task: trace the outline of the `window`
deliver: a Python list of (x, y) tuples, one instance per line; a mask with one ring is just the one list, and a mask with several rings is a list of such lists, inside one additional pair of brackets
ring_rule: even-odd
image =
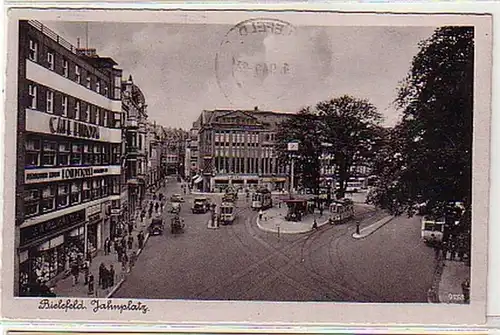
[(86, 87), (89, 89), (91, 89), (91, 77), (89, 76), (87, 76), (86, 81)]
[(40, 139), (38, 139), (28, 138), (25, 143), (26, 151), (25, 162), (25, 166), (28, 167), (36, 167), (40, 165)]
[(37, 187), (33, 189), (29, 189), (25, 190), (24, 203), (24, 213), (25, 217), (28, 217), (33, 216), (39, 213), (40, 199), (40, 191)]
[(31, 109), (36, 109), (37, 107), (37, 86), (33, 84), (30, 84), (29, 87), (29, 95), (31, 99), (30, 106)]
[(108, 196), (110, 192), (109, 187), (109, 182), (107, 178), (103, 178), (102, 181), (101, 185), (102, 187), (103, 197), (104, 197)]
[(121, 76), (115, 76), (114, 89), (114, 99), (116, 100), (120, 100), (121, 98)]
[(112, 144), (112, 151), (111, 164), (114, 165), (119, 165), (120, 163), (120, 146), (115, 144)]
[(63, 76), (67, 78), (69, 75), (69, 64), (67, 59), (63, 59), (62, 62)]
[(81, 202), (82, 181), (76, 181), (71, 184), (71, 204), (77, 204)]
[(70, 190), (70, 184), (62, 184), (58, 186), (57, 201), (57, 208), (63, 208), (68, 206), (69, 204)]
[(89, 201), (91, 196), (91, 182), (87, 180), (88, 181), (84, 181), (83, 184), (82, 201), (84, 202)]
[(95, 117), (95, 121), (93, 122), (97, 125), (101, 124), (100, 123), (100, 118), (101, 110), (100, 108), (96, 108)]
[(102, 116), (102, 124), (104, 127), (108, 127), (109, 126), (108, 123), (108, 113), (107, 111), (103, 111)]
[(58, 161), (58, 165), (63, 166), (68, 166), (70, 161), (70, 145), (68, 142), (64, 142), (59, 144)]
[(80, 120), (81, 116), (81, 104), (79, 100), (76, 100), (75, 103), (75, 119)]
[(89, 165), (93, 164), (93, 149), (92, 145), (88, 144), (86, 144), (84, 145), (83, 156), (83, 164), (85, 165)]
[(53, 113), (53, 106), (54, 92), (49, 90), (46, 93), (46, 112), (49, 113)]
[(29, 59), (36, 62), (38, 59), (38, 42), (32, 39), (30, 39), (29, 42)]
[(50, 70), (54, 70), (54, 53), (52, 51), (48, 51), (50, 52), (47, 52), (47, 61), (48, 67)]
[(70, 161), (71, 165), (81, 165), (82, 163), (82, 154), (83, 148), (82, 144), (73, 144), (72, 146), (71, 157)]
[(54, 166), (56, 163), (55, 159), (56, 157), (57, 146), (57, 142), (47, 141), (43, 141), (43, 150), (42, 165), (45, 166)]
[(102, 145), (100, 144), (95, 144), (94, 147), (94, 154), (93, 163), (99, 165), (102, 163)]
[(81, 76), (80, 67), (77, 65), (75, 65), (75, 79), (77, 83), (81, 84)]
[(61, 110), (62, 116), (67, 117), (68, 113), (68, 97), (66, 96), (62, 96), (61, 103)]
[(101, 87), (100, 80), (97, 80), (96, 83), (96, 92), (100, 94), (101, 92)]
[(109, 97), (108, 86), (106, 86), (108, 85), (104, 86), (104, 95), (105, 97)]
[(84, 117), (82, 119), (83, 121), (88, 122), (90, 118), (91, 112), (91, 108), (90, 104), (87, 103), (86, 107), (86, 111)]
[(101, 187), (100, 180), (98, 179), (94, 179), (92, 183), (91, 198), (93, 199), (97, 199), (100, 197)]
[(42, 191), (41, 211), (44, 213), (53, 210), (55, 207), (55, 187), (52, 185), (43, 188)]
[(121, 128), (121, 113), (113, 113), (114, 117), (114, 122), (113, 127), (116, 128)]

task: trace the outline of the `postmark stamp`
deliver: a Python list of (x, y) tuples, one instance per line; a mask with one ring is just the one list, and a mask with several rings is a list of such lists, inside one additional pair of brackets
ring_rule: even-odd
[(271, 18), (256, 18), (243, 21), (232, 27), (223, 38), (216, 56), (215, 65), (217, 82), (222, 92), (229, 101), (237, 100), (238, 96), (243, 96), (247, 99), (258, 100), (265, 99), (271, 96), (275, 99), (283, 96), (287, 89), (287, 85), (293, 77), (299, 65), (293, 58), (293, 54), (289, 52), (290, 48), (294, 43), (298, 29), (287, 21)]

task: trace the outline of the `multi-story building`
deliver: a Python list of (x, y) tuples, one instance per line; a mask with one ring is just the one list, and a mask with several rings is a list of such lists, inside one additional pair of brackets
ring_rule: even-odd
[(20, 21), (19, 26), (19, 46), (16, 181), (16, 216), (15, 255), (16, 295), (26, 295), (29, 286), (38, 282), (53, 280), (68, 269), (71, 254), (91, 255), (102, 247), (104, 240), (112, 235), (114, 229), (110, 209), (119, 206), (120, 194), (121, 119), (121, 72), (111, 58), (97, 56), (95, 49), (82, 49), (76, 48), (52, 31), (37, 21)]
[(162, 155), (162, 149), (163, 127), (159, 126), (155, 122), (147, 124), (146, 137), (147, 161), (146, 174), (147, 186), (153, 190), (155, 190), (159, 185), (160, 181), (162, 177)]
[(193, 188), (199, 190), (203, 186), (202, 183), (203, 178), (201, 177), (199, 156), (199, 152), (198, 148), (199, 138), (198, 138), (200, 126), (198, 120), (194, 122), (192, 127), (189, 132), (188, 137), (186, 144), (185, 155), (185, 161), (186, 179), (190, 181)]
[(125, 172), (124, 181), (127, 186), (125, 189), (127, 200), (121, 211), (124, 213), (122, 222), (129, 221), (140, 208), (148, 187), (147, 177), (148, 151), (147, 134), (148, 130), (147, 117), (147, 107), (144, 95), (140, 88), (134, 83), (131, 74), (127, 81), (122, 81), (122, 106), (124, 113), (124, 131), (125, 135), (124, 148), (125, 152), (123, 164)]
[(283, 113), (268, 111), (261, 111), (256, 108), (252, 110), (206, 110), (202, 112), (195, 124), (199, 124), (198, 145), (200, 160), (200, 175), (196, 177), (195, 183), (203, 183), (202, 190), (207, 192), (224, 190), (229, 184), (241, 189), (251, 189), (261, 185), (272, 189), (285, 189), (288, 175), (287, 167), (277, 163), (278, 156), (275, 150), (276, 133), (278, 124), (291, 115)]

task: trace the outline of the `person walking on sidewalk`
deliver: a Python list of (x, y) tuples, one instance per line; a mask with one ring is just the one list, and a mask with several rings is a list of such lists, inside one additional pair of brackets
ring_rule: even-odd
[(131, 250), (133, 246), (133, 240), (134, 240), (132, 235), (131, 233), (128, 237), (127, 243), (128, 245), (128, 249)]
[(138, 245), (139, 249), (142, 249), (143, 247), (144, 239), (144, 235), (143, 231), (139, 231), (141, 232), (138, 235)]
[(130, 235), (132, 233), (133, 229), (133, 224), (132, 222), (128, 222), (128, 234)]
[(73, 277), (73, 285), (74, 287), (77, 283), (78, 285), (79, 273), (79, 264), (77, 260), (75, 260), (71, 265), (71, 273)]
[(106, 238), (104, 244), (104, 249), (105, 255), (108, 255), (110, 252), (110, 242), (109, 238)]
[(129, 263), (129, 267), (131, 270), (134, 266), (136, 261), (137, 261), (137, 257), (138, 257), (136, 252), (132, 251), (130, 257)]
[(158, 213), (159, 208), (159, 204), (160, 203), (156, 202), (155, 207), (155, 212)]
[(88, 284), (90, 268), (90, 263), (87, 259), (83, 264), (84, 280), (84, 285), (86, 285)]
[(114, 249), (114, 253), (115, 251), (118, 255), (119, 243), (118, 245), (118, 240), (115, 236), (113, 243)]
[(259, 220), (262, 220), (263, 214), (263, 212), (261, 208), (259, 211)]
[(105, 265), (101, 261), (101, 263), (98, 270), (98, 285), (103, 289), (105, 289), (106, 283), (106, 274), (107, 270)]
[(127, 267), (128, 259), (127, 252), (125, 251), (122, 256), (122, 271), (125, 272)]
[(144, 218), (146, 214), (146, 212), (143, 208), (140, 215), (141, 223), (142, 223), (144, 222)]
[(318, 226), (316, 218), (314, 218), (313, 224), (312, 228), (316, 230), (318, 229)]

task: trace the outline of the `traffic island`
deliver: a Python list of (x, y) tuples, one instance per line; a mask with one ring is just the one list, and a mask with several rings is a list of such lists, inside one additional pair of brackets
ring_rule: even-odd
[(280, 208), (272, 208), (263, 213), (261, 220), (257, 215), (256, 221), (258, 228), (264, 231), (272, 233), (289, 234), (298, 234), (307, 233), (313, 230), (314, 219), (317, 223), (317, 228), (321, 227), (329, 222), (327, 215), (310, 214), (304, 217), (303, 221), (294, 222), (285, 220), (285, 214), (286, 209)]
[(358, 239), (362, 239), (372, 234), (379, 229), (389, 222), (395, 217), (391, 215), (388, 215), (381, 219), (375, 222), (375, 223), (361, 229), (357, 229), (357, 230), (352, 236), (353, 238)]

